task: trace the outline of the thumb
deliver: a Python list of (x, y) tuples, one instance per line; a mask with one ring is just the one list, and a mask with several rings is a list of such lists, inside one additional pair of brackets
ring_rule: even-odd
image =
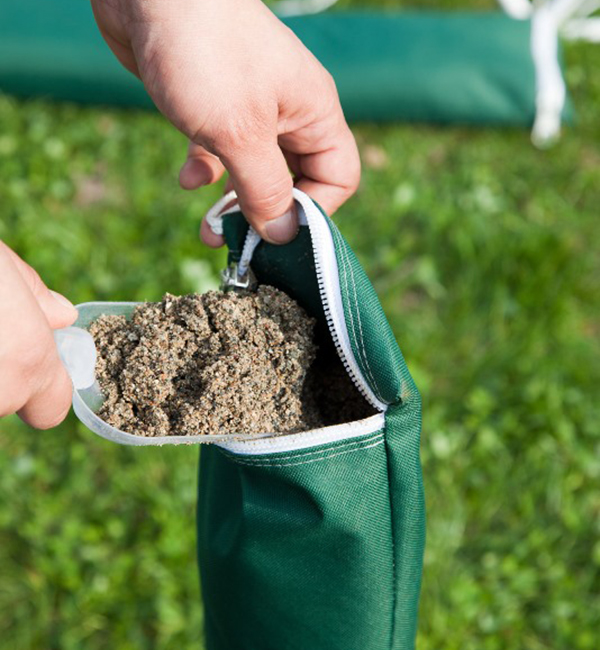
[(56, 329), (71, 325), (78, 318), (78, 313), (74, 306), (67, 298), (56, 292), (49, 289), (42, 280), (37, 272), (30, 266), (20, 258), (17, 254), (0, 241), (0, 243), (6, 253), (7, 252), (20, 275), (35, 298), (40, 308), (44, 314), (51, 328)]
[(236, 151), (227, 159), (221, 158), (229, 172), (233, 186), (237, 193), (240, 206), (246, 218), (261, 237), (270, 243), (283, 244), (292, 240), (298, 232), (298, 220), (294, 205), (292, 192), (293, 182), (284, 156), (276, 141), (257, 149)]

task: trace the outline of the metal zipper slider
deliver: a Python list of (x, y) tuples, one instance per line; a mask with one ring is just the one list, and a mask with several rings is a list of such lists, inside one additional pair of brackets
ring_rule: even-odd
[(251, 269), (248, 267), (244, 273), (240, 273), (240, 268), (237, 262), (233, 262), (221, 272), (221, 290), (225, 292), (230, 291), (240, 291), (244, 290), (249, 291), (255, 291), (257, 287), (257, 281), (255, 276)]
[[(245, 239), (239, 262), (230, 263), (228, 267), (221, 272), (221, 291), (235, 291), (256, 291), (258, 284), (255, 276), (249, 267), (256, 247), (260, 244), (261, 238), (255, 230), (250, 226)], [(223, 236), (223, 209), (236, 200), (237, 196), (234, 190), (224, 196), (209, 210), (205, 216), (206, 221), (214, 234)]]
[(239, 262), (233, 262), (221, 273), (222, 282), (221, 287), (223, 291), (236, 290), (240, 290), (255, 291), (258, 284), (256, 278), (249, 265), (253, 254), (261, 239), (251, 226), (247, 234)]

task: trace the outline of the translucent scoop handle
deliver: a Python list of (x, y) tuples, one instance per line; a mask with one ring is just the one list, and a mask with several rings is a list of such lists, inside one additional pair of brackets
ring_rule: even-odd
[(95, 381), (94, 373), (96, 361), (96, 350), (93, 338), (86, 330), (78, 327), (68, 327), (54, 331), (54, 337), (61, 360), (65, 366), (72, 380), (75, 389), (80, 390), (90, 387)]

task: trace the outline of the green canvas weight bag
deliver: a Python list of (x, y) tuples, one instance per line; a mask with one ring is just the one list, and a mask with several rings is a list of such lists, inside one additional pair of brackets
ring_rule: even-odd
[[(302, 225), (297, 239), (283, 247), (260, 242), (250, 263), (258, 280), (286, 291), (317, 319), (324, 339), (329, 336), (354, 383), (374, 408), (377, 414), (359, 421), (301, 433), (247, 441), (218, 442), (202, 447), (199, 480), (198, 515), (198, 549), (208, 650), (408, 650), (414, 647), (425, 535), (424, 503), (419, 451), (421, 401), (370, 281), (338, 229), (304, 193), (294, 190)], [(224, 217), (223, 226), (231, 262), (239, 261), (249, 226), (236, 210)]]
[(96, 415), (103, 398), (94, 379), (95, 346), (86, 329), (100, 314), (131, 314), (136, 303), (87, 303), (78, 306), (79, 316), (76, 326), (55, 332), (59, 351), (74, 383), (73, 402), (75, 413), (90, 430), (119, 444), (148, 445), (206, 443), (201, 449), (198, 506), (198, 549), (208, 650), (412, 650), (415, 641), (425, 533), (424, 501), (419, 452), (421, 401), (375, 293), (359, 262), (333, 222), (302, 192), (294, 190), (301, 226), (297, 239), (284, 246), (273, 246), (254, 237), (238, 208), (231, 209), (221, 221), (232, 264), (253, 251), (251, 267), (259, 282), (276, 286), (291, 295), (317, 320), (318, 357), (338, 359), (375, 413), (360, 420), (289, 435), (241, 435), (234, 431), (201, 436), (138, 436), (115, 429)]

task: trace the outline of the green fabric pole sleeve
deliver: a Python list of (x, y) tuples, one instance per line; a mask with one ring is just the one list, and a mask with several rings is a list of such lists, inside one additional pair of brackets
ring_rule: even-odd
[[(283, 19), (330, 71), (335, 79), (346, 116), (351, 121), (413, 121), (527, 125), (532, 122), (535, 110), (535, 73), (530, 52), (530, 22), (513, 20), (500, 13), (332, 13)], [(100, 36), (88, 2), (81, 0), (3, 0), (0, 4), (0, 91), (27, 97), (41, 96), (86, 103), (150, 107), (152, 103), (140, 82), (122, 68)]]
[(90, 104), (153, 107), (153, 103), (145, 91), (143, 84), (121, 66), (104, 41), (95, 22), (90, 3), (86, 0), (0, 0), (0, 91), (24, 97), (44, 97)]
[(529, 48), (530, 25), (529, 21), (515, 21), (499, 13), (439, 13), (363, 14), (336, 15), (332, 13), (288, 20), (290, 26), (332, 74), (338, 86), (346, 118), (353, 120), (438, 122), (528, 124), (533, 120), (535, 108), (535, 73)]

